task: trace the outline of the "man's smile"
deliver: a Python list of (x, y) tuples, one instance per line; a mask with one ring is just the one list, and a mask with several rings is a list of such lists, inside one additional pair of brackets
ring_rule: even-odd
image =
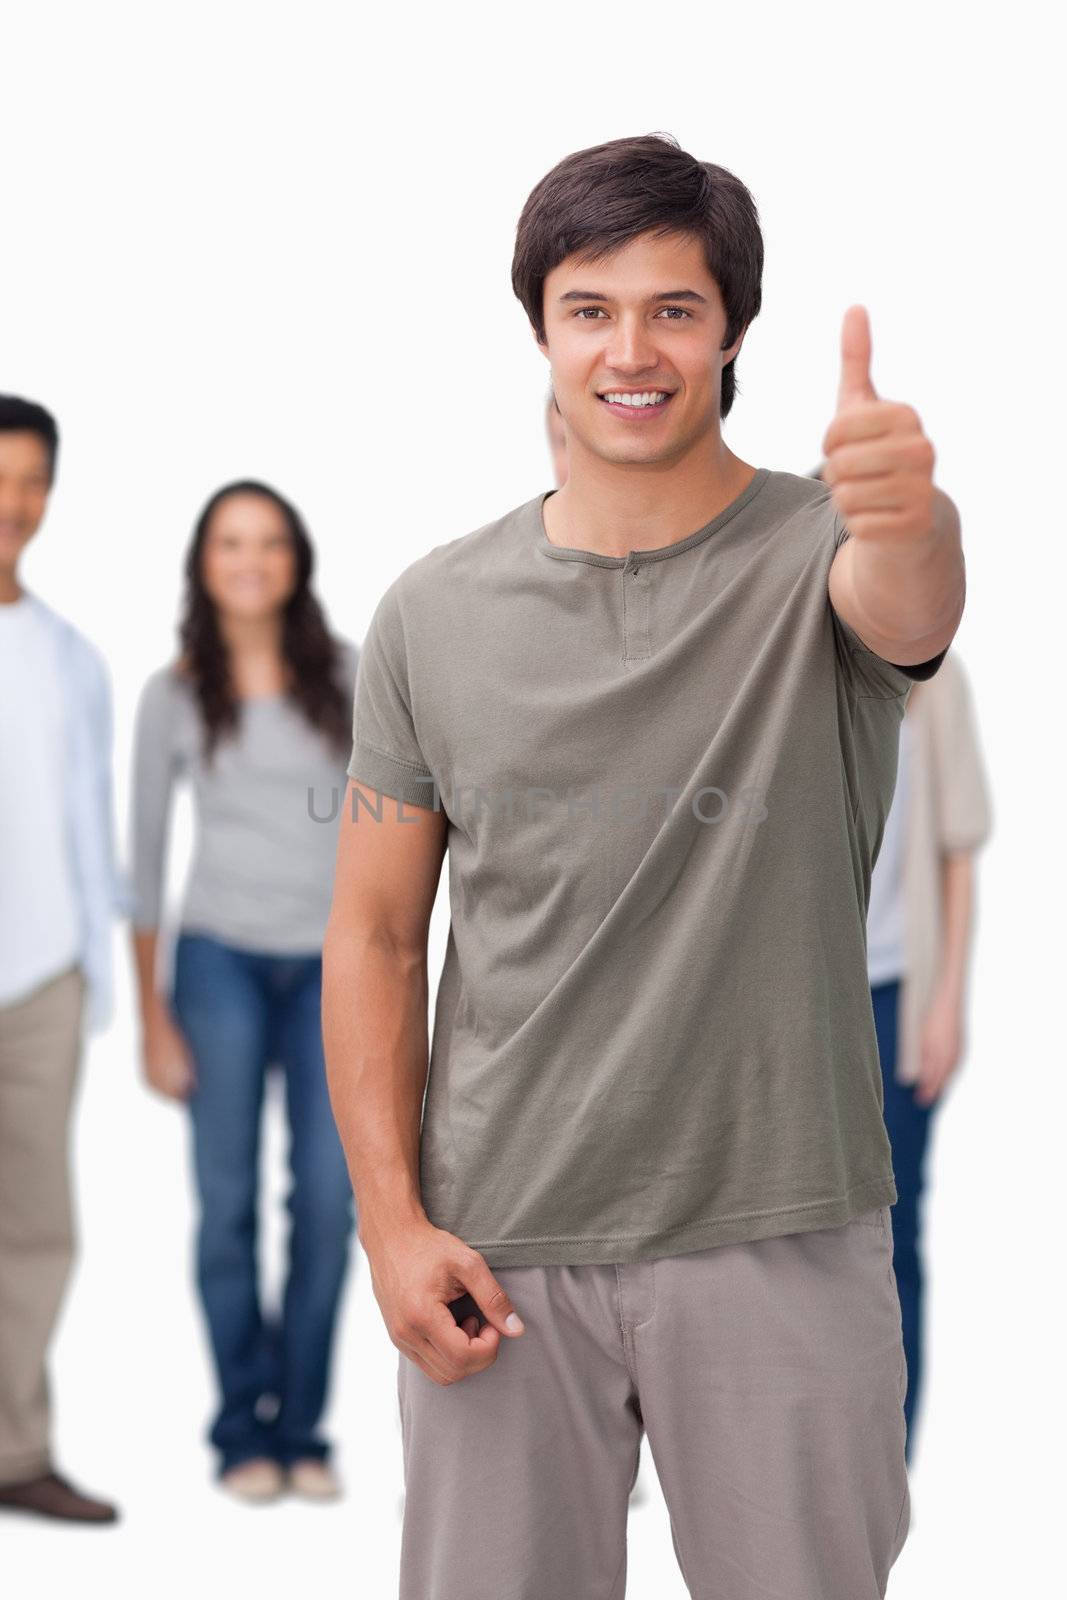
[(612, 413), (629, 421), (634, 421), (662, 414), (669, 402), (672, 392), (653, 388), (639, 391), (614, 388), (599, 392), (598, 397)]

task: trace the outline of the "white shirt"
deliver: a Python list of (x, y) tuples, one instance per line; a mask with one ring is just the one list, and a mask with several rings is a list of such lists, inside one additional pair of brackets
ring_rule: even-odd
[(68, 824), (65, 786), (73, 781), (65, 737), (66, 717), (62, 673), (54, 632), (28, 596), (0, 606), (0, 1005), (13, 1004), (79, 960), (81, 941), (79, 907)]
[(870, 898), (867, 922), (868, 977), (872, 985), (903, 978), (906, 974), (903, 874), (912, 731), (909, 717), (906, 712), (900, 726), (897, 779), (893, 798), (887, 818), (880, 850), (872, 871)]

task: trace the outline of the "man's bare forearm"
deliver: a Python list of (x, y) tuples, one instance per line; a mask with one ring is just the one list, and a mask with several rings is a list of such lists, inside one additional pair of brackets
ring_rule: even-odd
[(851, 579), (855, 613), (863, 623), (862, 637), (876, 639), (894, 660), (909, 661), (915, 655), (929, 659), (950, 640), (962, 615), (965, 593), (965, 569), (958, 513), (951, 499), (934, 489), (929, 532), (908, 542), (874, 537), (855, 542), (851, 554)]
[(961, 1008), (965, 1002), (974, 915), (975, 885), (974, 857), (971, 851), (959, 851), (943, 856), (941, 864), (942, 932), (938, 986), (945, 995)]
[(323, 1029), (329, 1091), (355, 1194), (360, 1239), (366, 1249), (400, 1228), (426, 1220), (421, 1200), (419, 1170), (421, 1114), (428, 1069), (427, 990), (426, 951), (401, 947), (386, 933), (330, 925), (324, 945)]

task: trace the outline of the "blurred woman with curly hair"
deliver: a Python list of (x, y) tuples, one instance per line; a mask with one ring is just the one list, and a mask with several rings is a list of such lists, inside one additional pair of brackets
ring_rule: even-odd
[[(339, 1489), (318, 1425), (325, 1401), (334, 1331), (354, 1225), (351, 1187), (329, 1103), (320, 1026), (321, 948), (331, 897), (338, 797), (343, 794), (358, 653), (354, 644), (332, 635), (310, 584), (315, 556), (302, 519), (291, 504), (267, 484), (246, 480), (221, 487), (202, 510), (186, 558), (179, 659), (153, 673), (142, 690), (136, 718), (131, 835), (135, 946), (145, 1073), (153, 1089), (189, 1104), (198, 1198), (197, 1280), (221, 1395), (211, 1432), (222, 1485), (243, 1499), (272, 1499), (286, 1486), (305, 1496), (332, 1497)], [(290, 1223), (284, 1293), (277, 1313), (264, 1308), (257, 1279), (259, 1131), (266, 1079), (272, 1066), (283, 1076), (289, 1128)], [(181, 909), (171, 982), (160, 982), (157, 960), (171, 804), (180, 777), (190, 782), (197, 836)]]

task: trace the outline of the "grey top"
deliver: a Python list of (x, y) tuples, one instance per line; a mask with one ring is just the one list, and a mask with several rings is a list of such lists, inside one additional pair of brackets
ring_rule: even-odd
[[(210, 765), (202, 759), (202, 720), (191, 688), (170, 666), (153, 673), (142, 690), (136, 716), (130, 833), (135, 926), (149, 928), (160, 923), (170, 809), (175, 785), (184, 776), (192, 785), (196, 830), (194, 854), (180, 914), (181, 929), (205, 933), (243, 949), (288, 954), (320, 952), (331, 900), (338, 822), (345, 785), (345, 758), (284, 694), (243, 699), (237, 736), (220, 740)], [(359, 656), (356, 646), (342, 639), (344, 682), (354, 688)]]
[[(823, 483), (761, 468), (748, 488), (707, 526), (669, 546), (616, 558), (550, 543), (537, 497), (489, 526), (433, 549), (400, 574), (381, 599), (362, 647), (349, 774), (396, 798), (446, 811), (452, 923), (437, 1001), (421, 1145), (421, 1192), (430, 1219), (483, 1251), (490, 1264), (626, 1262), (839, 1224), (896, 1199), (866, 965), (865, 922), (871, 870), (893, 790), (899, 728), (910, 684), (939, 662), (902, 670), (873, 654), (830, 607), (827, 574), (845, 533)], [(374, 826), (369, 809), (345, 825)]]

